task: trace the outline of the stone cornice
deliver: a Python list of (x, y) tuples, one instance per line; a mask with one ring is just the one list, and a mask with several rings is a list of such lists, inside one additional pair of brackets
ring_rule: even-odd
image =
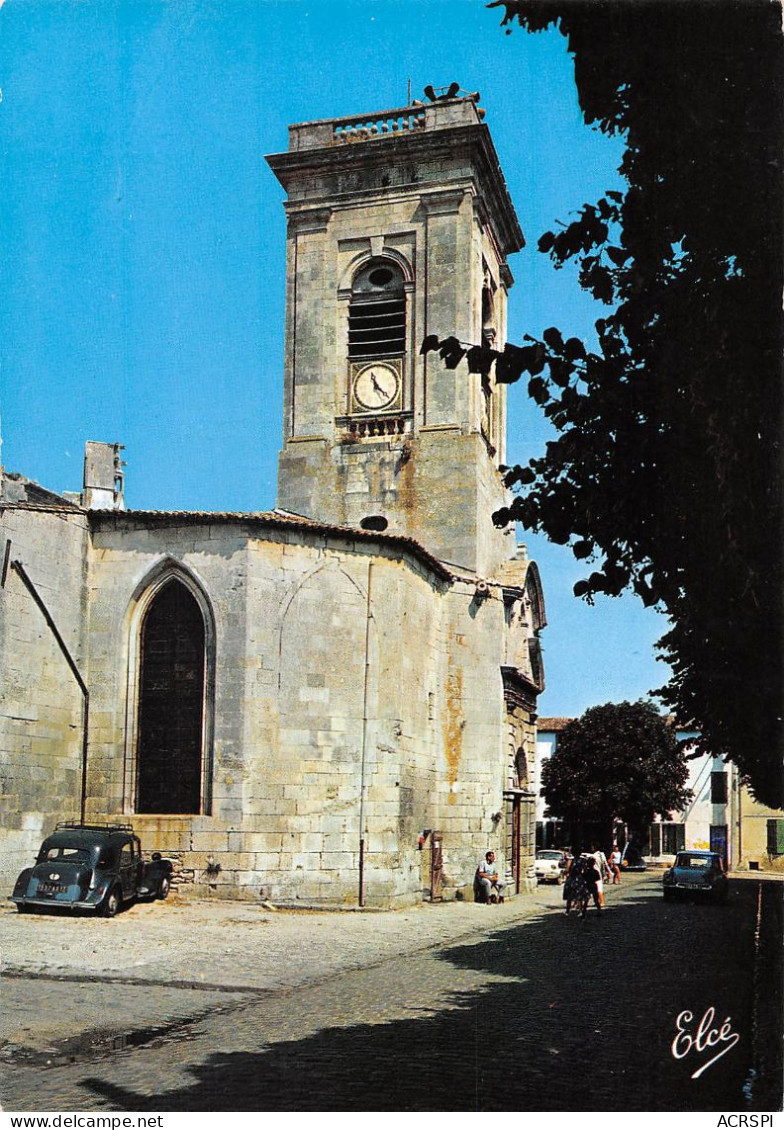
[(520, 707), (530, 712), (535, 712), (537, 696), (541, 693), (541, 689), (518, 668), (502, 664), (501, 669), (505, 701), (509, 704)]
[[(321, 203), (328, 198), (338, 204), (342, 194), (318, 185), (319, 178), (359, 169), (382, 172), (394, 167), (425, 168), (428, 162), (455, 162), (455, 167), (467, 157), (470, 162), (477, 194), (484, 199), (489, 222), (504, 257), (524, 247), (524, 238), (501, 169), (488, 126), (477, 124), (459, 125), (433, 131), (403, 133), (345, 146), (325, 145), (321, 147), (268, 155), (266, 161), (286, 191), (295, 190), (288, 207), (292, 210), (300, 205)], [(405, 185), (363, 187), (361, 196), (365, 198), (393, 193), (415, 194), (424, 192), (430, 185), (449, 184), (450, 175), (447, 167), (442, 180), (413, 179)]]

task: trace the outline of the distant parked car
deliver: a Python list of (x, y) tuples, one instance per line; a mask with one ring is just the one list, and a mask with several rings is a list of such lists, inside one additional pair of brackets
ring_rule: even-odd
[(673, 865), (663, 873), (663, 893), (665, 900), (672, 900), (681, 896), (704, 896), (721, 903), (727, 899), (729, 884), (722, 856), (715, 852), (690, 850), (678, 852)]
[(564, 879), (564, 872), (566, 865), (566, 857), (563, 851), (551, 849), (537, 851), (535, 859), (535, 873), (538, 882), (548, 882), (562, 883)]
[(647, 870), (647, 864), (640, 851), (630, 844), (626, 844), (622, 852), (621, 862), (620, 866), (622, 871), (643, 871)]
[(155, 853), (151, 862), (143, 862), (141, 844), (131, 825), (114, 824), (96, 825), (60, 823), (53, 834), (43, 841), (34, 866), (23, 870), (17, 879), (11, 899), (20, 912), (41, 908), (58, 908), (93, 912), (104, 917), (113, 917), (125, 902), (137, 898), (166, 899), (170, 888), (172, 864)]

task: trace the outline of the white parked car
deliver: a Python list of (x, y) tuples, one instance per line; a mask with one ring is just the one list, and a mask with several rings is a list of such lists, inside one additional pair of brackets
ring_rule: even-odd
[(537, 852), (535, 859), (535, 873), (538, 882), (549, 882), (562, 883), (564, 879), (564, 873), (566, 865), (566, 857), (564, 852), (556, 849), (545, 849)]

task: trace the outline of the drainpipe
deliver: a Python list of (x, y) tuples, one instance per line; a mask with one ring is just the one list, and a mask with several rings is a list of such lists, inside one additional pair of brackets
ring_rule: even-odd
[[(14, 559), (9, 565), (20, 577), (45, 619), (80, 689), (83, 699), (81, 784), (80, 821), (84, 825), (86, 813), (89, 709), (89, 691), (68, 648), (44, 602), (20, 561)], [(5, 568), (2, 582), (5, 582)], [(6, 561), (8, 558), (8, 549), (6, 550)]]
[(370, 657), (369, 652), (369, 644), (371, 613), (372, 562), (368, 562), (365, 649), (365, 658), (363, 692), (363, 709), (360, 778), (359, 839), (359, 869), (358, 904), (361, 908), (365, 905), (364, 888), (365, 823), (366, 805), (366, 775), (368, 728), (368, 701)]

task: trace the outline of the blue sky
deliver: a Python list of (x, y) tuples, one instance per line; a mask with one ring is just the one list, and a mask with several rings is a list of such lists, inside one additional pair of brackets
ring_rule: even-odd
[[(623, 188), (617, 172), (623, 143), (585, 128), (578, 109), (571, 60), (559, 33), (504, 35), (498, 10), (488, 11), (481, 0), (7, 0), (0, 12), (0, 148), (4, 189), (0, 226), (5, 265), (0, 324), (0, 399), (4, 465), (56, 490), (80, 488), (85, 439), (125, 443), (127, 504), (132, 508), (257, 510), (273, 508), (281, 429), (285, 226), (281, 190), (262, 155), (286, 149), (288, 123), (400, 107), (429, 83), (478, 90), (528, 244), (510, 263), (517, 282), (510, 295), (510, 341), (553, 325), (585, 338), (604, 310), (578, 288), (573, 270), (557, 271), (535, 248), (539, 235), (609, 188)], [(540, 562), (550, 625), (543, 636), (547, 682), (541, 714), (577, 714), (595, 703), (639, 698), (666, 680), (667, 668), (654, 661), (653, 643), (666, 629), (666, 621), (628, 596), (587, 606), (570, 594), (583, 569), (567, 550), (528, 535), (529, 553)], [(548, 429), (520, 383), (509, 390), (509, 462), (525, 460), (542, 449)]]

